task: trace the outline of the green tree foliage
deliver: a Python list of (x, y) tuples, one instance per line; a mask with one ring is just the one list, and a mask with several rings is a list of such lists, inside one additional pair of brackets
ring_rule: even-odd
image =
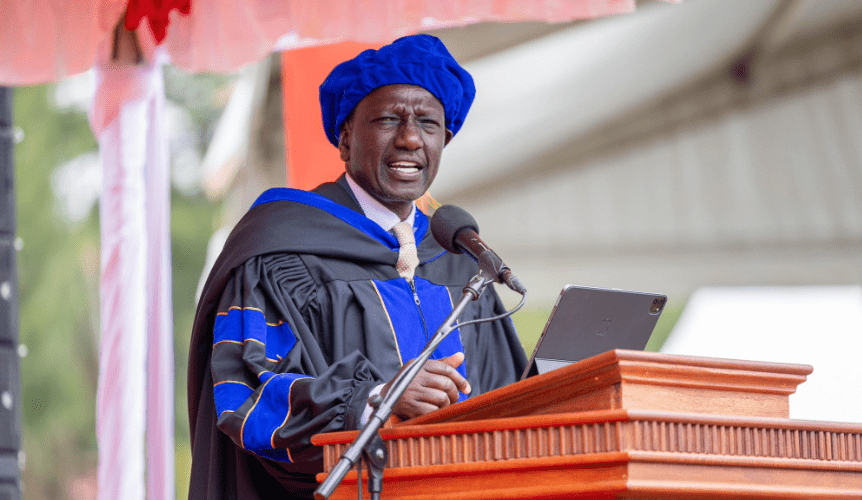
[[(81, 221), (71, 221), (64, 214), (52, 188), (52, 177), (56, 185), (57, 167), (98, 147), (82, 109), (58, 110), (54, 103), (54, 85), (42, 85), (14, 89), (14, 122), (24, 133), (24, 140), (15, 146), (15, 171), (18, 235), (25, 243), (18, 256), (20, 292), (20, 342), (26, 346), (27, 356), (21, 360), (23, 435), (22, 447), (27, 458), (23, 476), (26, 500), (66, 500), (74, 497), (95, 498), (97, 452), (95, 432), (95, 399), (98, 375), (99, 297), (100, 258), (98, 208), (95, 204)], [(188, 425), (185, 398), (186, 362), (197, 286), (204, 262), (207, 242), (214, 229), (218, 206), (199, 192), (172, 191), (172, 244), (176, 374), (176, 434), (179, 448), (178, 483), (187, 485)], [(211, 98), (215, 92), (225, 92), (226, 77), (191, 77), (170, 69), (166, 82), (172, 102), (188, 109), (194, 123), (194, 145), (201, 155), (225, 99)], [(186, 498), (184, 485), (177, 491), (177, 498)]]
[(67, 486), (77, 478), (84, 477), (96, 466), (95, 422), (95, 389), (98, 371), (97, 350), (99, 249), (97, 217), (95, 213), (81, 223), (70, 225), (60, 215), (50, 184), (53, 171), (57, 165), (97, 148), (83, 113), (56, 111), (51, 103), (52, 86), (36, 86), (15, 89), (14, 121), (24, 132), (24, 140), (15, 146), (15, 174), (17, 210), (17, 232), (24, 245), (18, 256), (20, 292), (20, 342), (27, 347), (28, 354), (21, 362), (23, 434), (22, 447), (27, 457), (24, 475), (25, 499), (65, 499)]

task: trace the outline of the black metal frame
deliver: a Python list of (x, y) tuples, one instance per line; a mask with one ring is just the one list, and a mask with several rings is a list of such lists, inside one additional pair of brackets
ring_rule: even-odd
[(0, 86), (0, 500), (20, 500), (21, 496), (19, 455), (20, 451), (22, 422), (20, 400), (20, 366), (18, 352), (18, 286), (15, 241), (16, 225), (14, 189), (14, 171), (13, 154), (14, 132), (12, 117), (13, 89)]

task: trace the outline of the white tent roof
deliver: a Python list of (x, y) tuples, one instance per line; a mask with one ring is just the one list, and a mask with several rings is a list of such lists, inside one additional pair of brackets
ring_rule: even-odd
[[(555, 161), (551, 154), (605, 125), (628, 118), (631, 114), (718, 70), (722, 71), (747, 51), (755, 49), (770, 53), (862, 17), (862, 3), (851, 0), (760, 0), (688, 0), (681, 4), (653, 3), (642, 6), (637, 13), (574, 24), (567, 28), (466, 63), (477, 84), (477, 97), (465, 127), (447, 149), (434, 189), (438, 196), (466, 201), (469, 194), (501, 177), (509, 176), (509, 181), (533, 174), (537, 160), (546, 165)], [(473, 56), (456, 34), (444, 32), (438, 33), (460, 58), (459, 50)]]
[(862, 153), (862, 74), (858, 69), (862, 60), (862, 3), (849, 0), (799, 1), (691, 0), (679, 5), (658, 3), (646, 5), (636, 13), (574, 26), (467, 63), (477, 82), (478, 97), (467, 123), (443, 155), (443, 165), (431, 191), (441, 202), (459, 204), (475, 215), (485, 240), (497, 250), (531, 290), (532, 300), (551, 301), (565, 283), (662, 291), (671, 294), (671, 303), (703, 285), (853, 284), (862, 281)]
[(434, 190), (441, 197), (461, 197), (474, 186), (513, 172), (529, 176), (531, 165), (548, 152), (646, 104), (735, 56), (775, 7), (775, 1), (695, 1), (679, 5), (655, 4), (644, 7), (636, 14), (605, 19), (574, 27), (481, 59), (465, 65), (476, 81), (477, 97), (467, 122), (458, 137), (447, 148)]

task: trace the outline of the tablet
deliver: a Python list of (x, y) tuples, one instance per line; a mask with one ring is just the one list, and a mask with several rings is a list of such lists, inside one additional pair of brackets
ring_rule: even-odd
[(611, 289), (607, 289), (567, 285), (560, 294), (522, 378), (544, 373), (614, 349), (642, 350), (646, 345), (668, 298), (661, 294)]

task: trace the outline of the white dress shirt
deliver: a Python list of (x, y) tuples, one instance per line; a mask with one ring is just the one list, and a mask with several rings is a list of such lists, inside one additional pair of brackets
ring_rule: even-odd
[[(361, 207), (366, 217), (377, 223), (381, 227), (388, 232), (397, 224), (402, 222), (399, 216), (383, 205), (369, 194), (360, 186), (347, 173), (346, 178), (348, 184)], [(410, 214), (405, 220), (413, 226), (416, 210), (416, 204), (413, 202)]]

